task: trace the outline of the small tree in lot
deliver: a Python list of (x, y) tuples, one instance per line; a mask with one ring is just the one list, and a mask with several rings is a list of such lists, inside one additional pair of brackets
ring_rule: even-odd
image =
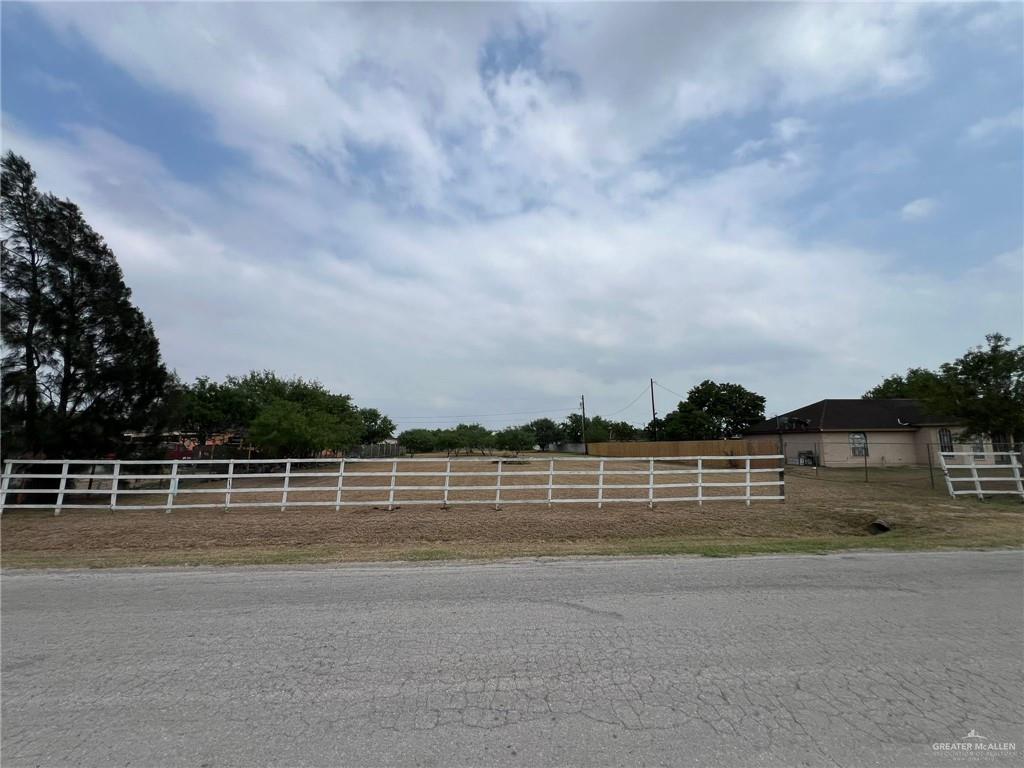
[(362, 431), (359, 439), (362, 444), (371, 444), (378, 443), (393, 436), (395, 425), (393, 421), (375, 408), (363, 408), (358, 411), (362, 422)]
[(689, 390), (686, 403), (706, 415), (715, 426), (708, 438), (687, 438), (691, 439), (706, 439), (735, 437), (741, 434), (752, 425), (764, 419), (765, 398), (737, 384), (727, 383), (720, 384), (710, 380), (706, 380)]
[(608, 439), (614, 441), (626, 441), (635, 440), (640, 432), (638, 428), (628, 422), (622, 421), (617, 422), (610, 422), (608, 425)]
[(721, 436), (720, 429), (714, 418), (687, 401), (681, 401), (678, 405), (676, 410), (667, 414), (658, 431), (659, 439), (680, 441), (693, 440), (704, 440), (715, 439)]
[(481, 453), (494, 446), (494, 438), (490, 431), (481, 425), (475, 424), (459, 424), (453, 431), (455, 445), (453, 447), (457, 452), (461, 450), (468, 453), (478, 449)]
[(565, 438), (563, 427), (549, 418), (542, 418), (535, 420), (526, 426), (534, 432), (536, 442), (543, 450), (554, 444), (562, 442)]
[(425, 453), (437, 450), (437, 436), (434, 431), (425, 429), (413, 429), (401, 433), (398, 438), (400, 446), (411, 453)]
[(525, 427), (518, 427), (510, 426), (494, 434), (494, 443), (497, 448), (501, 450), (512, 451), (526, 451), (532, 449), (535, 443), (535, 435), (531, 430)]

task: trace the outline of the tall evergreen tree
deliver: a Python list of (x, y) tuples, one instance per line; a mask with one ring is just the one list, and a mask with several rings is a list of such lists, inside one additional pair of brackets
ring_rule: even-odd
[(3, 237), (3, 303), (5, 452), (24, 451), (61, 455), (108, 452), (120, 446), (125, 431), (152, 429), (168, 380), (153, 327), (133, 304), (116, 258), (74, 203), (37, 192), (31, 167), (24, 159), (8, 151), (2, 162)]
[(35, 185), (36, 176), (26, 159), (9, 152), (3, 157), (0, 202), (0, 221), (3, 231), (0, 271), (3, 287), (0, 317), (4, 346), (2, 366), (5, 444), (12, 441), (34, 451), (39, 448), (38, 419), (39, 394), (37, 379), (42, 331), (40, 325), (45, 304), (45, 261), (41, 239), (44, 227), (42, 198)]

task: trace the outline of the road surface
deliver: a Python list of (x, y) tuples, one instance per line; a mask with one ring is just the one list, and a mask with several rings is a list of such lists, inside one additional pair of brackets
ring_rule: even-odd
[(802, 557), (597, 559), (481, 564), (38, 572), (5, 572), (2, 585), (2, 757), (4, 766), (588, 766), (621, 765), (798, 766), (936, 766), (965, 764), (932, 745), (961, 742), (970, 731), (990, 744), (1014, 744), (1017, 749), (966, 756), (991, 765), (1021, 765), (1024, 682), (1022, 667), (1024, 553), (854, 554)]

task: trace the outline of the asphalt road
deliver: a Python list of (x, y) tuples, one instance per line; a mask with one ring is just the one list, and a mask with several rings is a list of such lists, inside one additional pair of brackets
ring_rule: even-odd
[[(998, 552), (698, 559), (680, 558), (570, 560), (495, 564), (4, 573), (2, 588), (2, 762), (5, 767), (33, 765), (148, 766), (552, 766), (556, 765), (869, 766), (1020, 765), (1024, 749), (1024, 553)], [(1016, 743), (1016, 751), (959, 756), (933, 749), (933, 744), (960, 741), (972, 730), (989, 744)]]

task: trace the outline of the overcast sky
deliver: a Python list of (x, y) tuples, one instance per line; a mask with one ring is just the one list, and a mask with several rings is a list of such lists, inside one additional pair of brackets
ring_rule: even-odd
[[(3, 146), (29, 158), (42, 188), (73, 199), (114, 248), (140, 307), (155, 324), (165, 360), (185, 379), (266, 369), (311, 378), (393, 415), (402, 427), (476, 420), (493, 427), (546, 415), (562, 417), (586, 392), (589, 412), (645, 423), (651, 411), (644, 389), (650, 376), (680, 394), (704, 378), (740, 383), (767, 396), (769, 415), (827, 397), (856, 397), (892, 372), (952, 360), (992, 331), (1024, 337), (1022, 257), (1022, 5), (579, 4), (575, 5), (20, 4), (3, 3)], [(680, 399), (659, 388), (659, 412)]]

